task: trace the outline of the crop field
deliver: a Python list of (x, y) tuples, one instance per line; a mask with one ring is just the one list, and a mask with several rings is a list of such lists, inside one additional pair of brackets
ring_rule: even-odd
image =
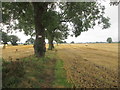
[(4, 49), (2, 49), (2, 55), (3, 59), (8, 60), (14, 60), (25, 57), (35, 54), (34, 53), (33, 45), (23, 45), (21, 46), (6, 46), (6, 48)]
[[(64, 69), (65, 69), (67, 74), (67, 78), (68, 82), (72, 83), (74, 87), (86, 88), (97, 87), (95, 88), (113, 87), (117, 87), (118, 85), (118, 44), (114, 43), (108, 44), (100, 43), (98, 44), (87, 44), (89, 45), (81, 44), (63, 44), (55, 45), (55, 51), (56, 55), (59, 59), (63, 61), (64, 65)], [(17, 60), (20, 58), (26, 57), (30, 56), (34, 54), (33, 46), (31, 45), (24, 45), (22, 46), (7, 46), (6, 49), (2, 49), (2, 58), (6, 60)]]
[(72, 82), (75, 86), (76, 87), (84, 87), (88, 88), (95, 87), (99, 88), (102, 87), (117, 87), (118, 83), (117, 81), (118, 79), (117, 75), (118, 73), (118, 45), (116, 44), (88, 44), (88, 46), (85, 46), (85, 44), (73, 44), (71, 45), (62, 45), (58, 47), (58, 55), (64, 62), (64, 66), (67, 72), (67, 75), (68, 81)]

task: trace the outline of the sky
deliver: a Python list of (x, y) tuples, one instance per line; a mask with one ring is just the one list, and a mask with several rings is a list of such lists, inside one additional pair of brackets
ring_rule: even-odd
[(117, 41), (118, 41), (118, 6), (110, 6), (109, 3), (106, 3), (104, 4), (106, 8), (105, 11), (105, 15), (109, 17), (110, 19), (111, 27), (107, 29), (106, 29), (101, 30), (103, 29), (99, 26), (95, 26), (94, 29), (90, 29), (86, 32), (82, 32), (80, 36), (76, 38), (74, 37), (70, 37), (69, 35), (68, 39), (65, 40), (70, 43), (72, 41), (77, 42), (75, 43), (79, 42), (77, 43), (82, 42), (106, 42), (107, 38), (110, 37), (111, 37), (114, 42)]
[[(94, 29), (90, 29), (86, 32), (82, 32), (81, 35), (76, 38), (74, 37), (68, 36), (68, 39), (64, 40), (68, 42), (66, 43), (69, 43), (73, 41), (76, 43), (85, 42), (106, 42), (107, 38), (110, 37), (111, 37), (113, 42), (119, 41), (118, 40), (118, 6), (111, 6), (110, 7), (109, 2), (105, 2), (101, 4), (105, 5), (105, 15), (109, 17), (110, 19), (111, 27), (107, 29), (106, 29), (101, 30), (103, 29), (99, 26), (95, 26)], [(26, 40), (30, 38), (30, 36), (27, 36), (23, 33), (25, 32), (18, 32), (16, 33), (14, 32), (11, 34), (16, 35), (20, 38), (20, 41), (21, 39), (20, 43), (24, 43)], [(46, 44), (48, 41), (49, 40), (46, 40)]]

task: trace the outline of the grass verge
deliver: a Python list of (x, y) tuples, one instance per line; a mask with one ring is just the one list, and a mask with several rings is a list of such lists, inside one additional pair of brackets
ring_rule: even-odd
[(71, 85), (67, 82), (66, 75), (65, 71), (63, 67), (63, 61), (59, 60), (56, 56), (55, 51), (49, 51), (45, 54), (47, 55), (43, 58), (38, 58), (34, 56), (32, 56), (18, 60), (19, 61), (7, 61), (3, 60), (2, 69), (3, 79), (2, 77), (3, 88), (50, 88), (54, 87), (58, 88), (65, 87), (71, 87)]

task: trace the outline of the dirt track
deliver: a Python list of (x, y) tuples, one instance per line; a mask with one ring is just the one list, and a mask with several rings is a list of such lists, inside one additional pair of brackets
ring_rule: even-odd
[[(64, 61), (64, 65), (67, 72), (67, 76), (69, 81), (73, 83), (76, 87), (85, 87), (89, 88), (94, 87), (101, 87), (99, 88), (106, 87), (117, 87), (117, 79), (118, 79), (117, 75), (118, 71), (117, 72), (118, 62), (118, 55), (117, 44), (107, 44), (105, 45), (101, 44), (96, 44), (94, 48), (94, 44), (90, 44), (87, 46), (84, 45), (86, 44), (79, 45), (75, 44), (77, 45), (72, 44), (74, 45), (66, 45), (58, 46), (58, 52), (57, 52), (59, 57)], [(108, 46), (108, 48), (107, 49), (106, 45)], [(102, 45), (104, 46), (101, 46)], [(110, 47), (112, 48), (109, 48)]]

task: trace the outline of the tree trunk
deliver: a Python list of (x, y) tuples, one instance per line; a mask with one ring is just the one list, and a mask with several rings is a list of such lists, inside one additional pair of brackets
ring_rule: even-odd
[(32, 5), (33, 3), (34, 11), (34, 15), (35, 29), (36, 37), (34, 45), (34, 51), (36, 56), (39, 57), (44, 57), (46, 49), (45, 44), (45, 30), (43, 26), (41, 21), (43, 14), (46, 9), (47, 5), (44, 4), (46, 3), (40, 2), (33, 2)]
[(58, 47), (58, 43), (57, 41), (57, 45)]
[(54, 38), (54, 33), (53, 33), (49, 31), (48, 32), (47, 34), (48, 36), (49, 47), (48, 50), (53, 50), (54, 46), (53, 42)]
[(54, 48), (53, 39), (49, 39), (49, 46), (48, 50), (52, 50)]

